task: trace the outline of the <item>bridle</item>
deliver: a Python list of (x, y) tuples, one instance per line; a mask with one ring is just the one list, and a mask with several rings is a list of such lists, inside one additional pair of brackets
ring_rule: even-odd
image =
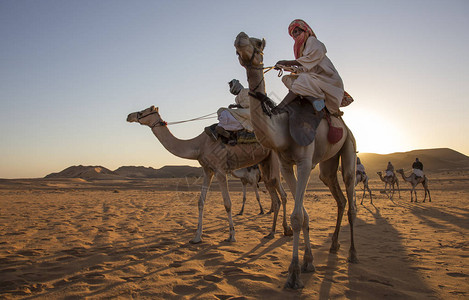
[[(144, 114), (141, 112), (137, 112), (137, 120), (140, 124), (140, 120), (151, 115), (156, 114), (157, 114), (157, 111), (153, 110), (152, 111), (146, 114)], [(165, 126), (167, 125), (167, 122), (160, 120), (149, 126), (152, 128), (156, 127)]]
[[(242, 59), (243, 64), (242, 65), (247, 68), (261, 70), (267, 69), (267, 71), (270, 71), (272, 69), (271, 67), (265, 68), (263, 63), (261, 63), (258, 65), (254, 65), (253, 62), (254, 59), (256, 54), (264, 55), (263, 54), (263, 52), (257, 48), (258, 47), (253, 46), (253, 52), (248, 62), (246, 64)], [(250, 89), (251, 92), (254, 92), (260, 85), (264, 80), (264, 77), (262, 77), (262, 78), (257, 85), (256, 85), (254, 89)], [(236, 52), (238, 55), (239, 57), (239, 52)]]

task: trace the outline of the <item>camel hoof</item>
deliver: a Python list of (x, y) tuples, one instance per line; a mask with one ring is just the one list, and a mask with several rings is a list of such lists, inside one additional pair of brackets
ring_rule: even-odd
[(315, 266), (310, 262), (304, 262), (302, 266), (302, 272), (307, 273), (311, 273), (315, 272)]
[(355, 249), (350, 249), (349, 252), (348, 262), (352, 263), (356, 263), (355, 264), (359, 262), (359, 260), (357, 256), (356, 251)]
[(275, 237), (275, 233), (273, 232), (271, 232), (263, 238), (268, 239), (273, 239)]
[(359, 260), (357, 256), (355, 255), (351, 255), (350, 257), (349, 255), (348, 262), (356, 264), (359, 263)]
[(230, 237), (224, 240), (226, 242), (236, 242), (236, 239), (234, 237)]
[(337, 245), (333, 246), (332, 245), (329, 252), (335, 254), (337, 254), (340, 248), (340, 244), (338, 242)]
[(304, 287), (304, 285), (300, 278), (300, 269), (298, 263), (292, 263), (289, 268), (289, 272), (287, 281), (285, 284), (285, 288), (296, 289), (294, 290), (300, 289)]
[(190, 240), (189, 243), (192, 244), (198, 244), (202, 242), (202, 240), (200, 239), (197, 240), (193, 239), (194, 240)]
[(284, 236), (293, 236), (293, 232), (291, 228), (289, 226), (288, 228), (284, 228)]
[(236, 215), (238, 216), (242, 216), (243, 214), (243, 212), (240, 212)]
[(263, 215), (264, 213), (264, 211), (262, 211), (257, 215)]

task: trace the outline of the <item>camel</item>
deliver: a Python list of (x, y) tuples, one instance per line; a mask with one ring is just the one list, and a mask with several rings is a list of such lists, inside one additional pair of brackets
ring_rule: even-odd
[(399, 169), (398, 168), (397, 173), (401, 174), (403, 180), (410, 183), (412, 187), (411, 192), (411, 202), (413, 202), (413, 194), (415, 194), (415, 202), (417, 202), (417, 196), (416, 187), (418, 184), (422, 184), (423, 188), (424, 188), (425, 194), (423, 202), (425, 202), (428, 193), (429, 198), (429, 202), (431, 202), (431, 198), (429, 189), (428, 188), (428, 180), (426, 176), (421, 177), (417, 177), (413, 172), (410, 176), (406, 176), (403, 169)]
[[(382, 172), (381, 171), (377, 172), (377, 173), (380, 178), (385, 184), (384, 190), (386, 194), (391, 199), (392, 199), (395, 191), (395, 185), (397, 186), (398, 194), (399, 194), (399, 198), (401, 198), (399, 186), (399, 182), (397, 176), (396, 176), (393, 171), (393, 176), (382, 176)], [(387, 188), (389, 185), (389, 192), (390, 194), (387, 193)]]
[(167, 150), (176, 156), (188, 159), (198, 160), (203, 170), (203, 181), (202, 188), (198, 203), (198, 224), (195, 236), (190, 242), (195, 244), (202, 241), (204, 207), (207, 193), (214, 175), (216, 177), (221, 190), (229, 225), (229, 236), (225, 241), (232, 242), (236, 241), (231, 209), (232, 205), (227, 184), (227, 174), (234, 170), (253, 165), (258, 163), (264, 176), (264, 182), (273, 202), (274, 210), (273, 224), (270, 233), (265, 237), (274, 238), (276, 225), (280, 204), (279, 193), (281, 198), (284, 212), (283, 220), (284, 234), (291, 235), (291, 229), (286, 222), (286, 194), (281, 184), (280, 172), (278, 159), (274, 152), (264, 148), (259, 143), (241, 144), (234, 146), (223, 145), (220, 140), (214, 141), (203, 132), (194, 138), (187, 140), (181, 140), (173, 136), (167, 127), (167, 123), (162, 120), (157, 107), (152, 106), (147, 109), (129, 114), (127, 118), (127, 122), (137, 122), (143, 125), (149, 126), (156, 137)]
[(363, 182), (363, 192), (362, 199), (360, 204), (363, 204), (363, 200), (366, 193), (366, 190), (368, 190), (370, 196), (370, 200), (371, 204), (373, 204), (372, 199), (372, 193), (368, 183), (369, 179), (369, 178), (366, 173), (357, 173), (356, 177), (355, 186), (359, 184), (357, 183)]
[[(349, 207), (348, 214), (351, 236), (351, 242), (348, 260), (353, 263), (359, 262), (354, 244), (354, 224), (356, 216), (355, 189), (356, 144), (352, 133), (339, 116), (338, 120), (343, 131), (343, 137), (335, 144), (329, 143), (327, 136), (329, 128), (326, 120), (322, 119), (316, 131), (315, 141), (306, 146), (301, 146), (293, 141), (289, 131), (288, 113), (269, 115), (263, 112), (262, 99), (266, 98), (265, 85), (263, 69), (263, 52), (265, 45), (265, 39), (251, 38), (245, 33), (241, 31), (236, 38), (234, 43), (240, 64), (246, 69), (250, 92), (250, 103), (251, 121), (258, 141), (265, 147), (271, 149), (277, 153), (280, 160), (282, 174), (286, 181), (293, 195), (295, 202), (294, 209), (291, 215), (291, 224), (293, 231), (293, 244), (292, 259), (288, 272), (288, 278), (285, 286), (294, 289), (302, 288), (303, 284), (300, 277), (301, 271), (308, 272), (315, 272), (309, 234), (309, 216), (304, 207), (304, 195), (311, 171), (316, 165), (320, 164), (320, 178), (326, 186), (328, 186), (337, 204), (338, 209), (336, 227), (333, 235), (330, 252), (337, 253), (340, 246), (338, 240), (341, 223), (347, 201), (340, 187), (337, 176), (339, 163), (341, 159), (342, 175), (345, 184)], [(300, 268), (298, 251), (301, 229), (303, 232), (305, 249), (302, 267)], [(294, 170), (296, 164), (296, 177)]]
[(261, 179), (261, 174), (260, 170), (257, 166), (253, 166), (232, 171), (231, 174), (235, 177), (241, 180), (243, 187), (243, 202), (242, 207), (240, 211), (237, 215), (243, 215), (246, 200), (247, 188), (247, 184), (252, 186), (256, 196), (260, 209), (260, 215), (265, 214), (260, 201), (260, 197), (258, 191), (258, 183)]

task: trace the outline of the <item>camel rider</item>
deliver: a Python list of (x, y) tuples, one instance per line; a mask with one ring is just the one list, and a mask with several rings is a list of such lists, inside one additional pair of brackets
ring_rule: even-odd
[(359, 157), (357, 157), (356, 174), (357, 176), (361, 175), (360, 176), (367, 174), (365, 172), (365, 168), (363, 164), (362, 165)]
[(422, 177), (424, 176), (423, 169), (423, 163), (418, 160), (420, 159), (416, 158), (415, 162), (412, 165), (413, 173), (418, 177)]
[(394, 167), (390, 161), (389, 160), (386, 170), (386, 177), (393, 177), (395, 176), (394, 171)]
[[(342, 80), (339, 74), (330, 60), (326, 55), (327, 50), (323, 43), (318, 40), (315, 34), (308, 24), (302, 20), (296, 19), (289, 24), (288, 31), (291, 37), (295, 40), (294, 49), (295, 60), (281, 60), (276, 63), (276, 68), (282, 68), (286, 67), (286, 70), (293, 70), (292, 74), (283, 76), (282, 81), (290, 91), (280, 104), (271, 111), (275, 114), (284, 112), (287, 105), (299, 96), (309, 96), (319, 99), (324, 99), (327, 110), (333, 115), (342, 115), (338, 107), (349, 105), (353, 100), (349, 94), (345, 92)], [(321, 100), (313, 103), (316, 110), (320, 110), (325, 105)]]
[(245, 129), (249, 131), (253, 131), (253, 128), (250, 119), (249, 101), (248, 88), (244, 88), (238, 80), (234, 79), (229, 82), (230, 92), (234, 95), (236, 95), (235, 100), (235, 104), (230, 104), (228, 108), (222, 107), (217, 112), (219, 123), (205, 128), (205, 131), (215, 142), (219, 136), (223, 136), (230, 141), (232, 145), (237, 140), (231, 140), (233, 137), (233, 132)]

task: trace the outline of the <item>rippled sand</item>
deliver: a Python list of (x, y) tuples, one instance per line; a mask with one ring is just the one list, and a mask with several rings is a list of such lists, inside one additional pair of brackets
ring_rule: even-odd
[[(228, 236), (228, 224), (221, 195), (215, 184), (207, 199), (205, 210), (203, 243), (195, 245), (188, 243), (195, 233), (197, 221), (198, 181), (183, 179), (121, 182), (69, 180), (2, 180), (0, 184), (0, 297), (8, 299), (32, 298), (37, 299), (125, 298), (156, 299), (283, 299), (293, 298), (308, 299), (377, 299), (416, 298), (453, 299), (469, 297), (469, 180), (465, 177), (430, 181), (433, 202), (422, 203), (423, 191), (419, 189), (419, 203), (411, 203), (408, 189), (391, 200), (381, 193), (382, 183), (371, 180), (375, 205), (365, 198), (364, 205), (360, 205), (361, 191), (357, 192), (356, 244), (360, 264), (348, 264), (347, 259), (350, 236), (348, 221), (345, 215), (340, 236), (341, 248), (338, 254), (330, 254), (329, 250), (337, 212), (335, 201), (321, 184), (311, 183), (305, 199), (306, 208), (310, 215), (311, 236), (316, 272), (300, 275), (306, 287), (297, 291), (284, 289), (292, 248), (292, 237), (284, 237), (279, 225), (275, 239), (264, 239), (271, 225), (272, 215), (258, 215), (259, 209), (253, 193), (249, 193), (244, 216), (234, 216), (237, 243), (223, 242)], [(242, 194), (238, 183), (233, 180), (231, 193), (234, 213), (240, 211)], [(263, 208), (269, 210), (270, 200), (266, 193), (261, 193)], [(289, 194), (288, 211), (292, 210), (293, 200)], [(402, 183), (400, 188), (409, 188)]]

